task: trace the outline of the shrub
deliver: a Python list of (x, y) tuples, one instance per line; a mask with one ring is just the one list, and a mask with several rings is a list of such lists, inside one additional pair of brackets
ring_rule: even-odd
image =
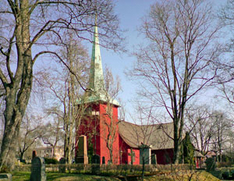
[(234, 178), (234, 170), (231, 170), (230, 173), (231, 173), (231, 177)]
[(58, 164), (58, 160), (54, 158), (43, 158), (45, 159), (45, 163), (48, 164)]
[(205, 164), (206, 162), (206, 166), (208, 173), (210, 171), (214, 171), (216, 166), (216, 164), (214, 158), (207, 158)]
[(10, 170), (7, 166), (3, 165), (0, 170), (0, 173), (6, 173), (10, 172)]
[(231, 167), (232, 165), (232, 163), (230, 162), (219, 162), (218, 164), (217, 162), (217, 167), (220, 167), (218, 168), (223, 167)]
[(223, 172), (222, 175), (223, 180), (224, 179), (228, 179), (229, 177), (229, 172)]

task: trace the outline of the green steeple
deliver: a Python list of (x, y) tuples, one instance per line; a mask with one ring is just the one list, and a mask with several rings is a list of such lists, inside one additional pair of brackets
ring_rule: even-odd
[(88, 87), (89, 91), (87, 92), (86, 93), (85, 97), (85, 102), (96, 102), (100, 101), (105, 102), (109, 102), (117, 106), (119, 106), (119, 103), (115, 100), (111, 98), (105, 89), (104, 83), (104, 79), (102, 65), (101, 55), (99, 43), (98, 33), (98, 29), (97, 24), (94, 29), (94, 38), (92, 50), (91, 65), (90, 70), (89, 83)]
[(95, 26), (94, 33), (94, 38), (92, 50), (91, 65), (90, 70), (89, 85), (89, 89), (91, 89), (91, 91), (98, 92), (104, 92), (104, 81), (102, 65), (101, 55), (100, 50), (98, 34), (98, 30), (97, 26)]

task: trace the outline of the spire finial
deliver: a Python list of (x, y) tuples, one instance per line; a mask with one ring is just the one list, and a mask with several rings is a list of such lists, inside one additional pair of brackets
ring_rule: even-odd
[(98, 10), (97, 5), (97, 0), (95, 2), (95, 10), (94, 8), (95, 14), (95, 25), (97, 28), (97, 17), (98, 13), (97, 8)]
[(95, 25), (97, 28), (97, 11), (96, 9), (95, 18)]

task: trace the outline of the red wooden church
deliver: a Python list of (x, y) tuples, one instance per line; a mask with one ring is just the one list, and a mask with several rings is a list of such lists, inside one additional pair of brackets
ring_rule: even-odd
[[(171, 123), (151, 125), (138, 125), (123, 121), (118, 120), (118, 111), (119, 103), (110, 96), (105, 89), (100, 50), (97, 27), (95, 27), (95, 33), (92, 51), (92, 56), (89, 81), (89, 91), (84, 94), (84, 99), (80, 105), (84, 105), (85, 112), (80, 124), (79, 130), (77, 130), (77, 138), (84, 134), (87, 138), (87, 144), (88, 156), (99, 155), (100, 164), (105, 164), (111, 162), (114, 164), (131, 164), (141, 164), (144, 158), (145, 163), (153, 163), (164, 164), (172, 162), (173, 154), (173, 124)], [(76, 157), (78, 157), (78, 152), (79, 148), (76, 148)]]

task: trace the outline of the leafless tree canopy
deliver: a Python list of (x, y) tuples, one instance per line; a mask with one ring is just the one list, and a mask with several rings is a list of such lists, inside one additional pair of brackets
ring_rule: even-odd
[(0, 68), (0, 79), (3, 86), (3, 90), (0, 95), (4, 96), (5, 100), (4, 121), (5, 119), (4, 131), (0, 157), (0, 167), (6, 165), (13, 169), (14, 160), (9, 158), (15, 158), (15, 141), (20, 129), (20, 125), (26, 109), (32, 88), (34, 65), (37, 59), (46, 57), (42, 55), (51, 55), (55, 57), (65, 65), (69, 70), (69, 66), (64, 62), (62, 57), (56, 51), (58, 46), (65, 43), (64, 36), (68, 29), (79, 38), (91, 41), (90, 37), (92, 37), (93, 31), (95, 15), (98, 16), (97, 24), (100, 31), (100, 37), (104, 46), (111, 48), (117, 51), (121, 44), (122, 39), (119, 35), (118, 19), (113, 10), (114, 6), (111, 0), (102, 0), (98, 1), (90, 0), (75, 1), (71, 0), (57, 0), (53, 1), (49, 0), (20, 0), (22, 1), (3, 0), (0, 5), (0, 57), (1, 63)]
[(219, 28), (216, 24), (211, 14), (212, 10), (210, 5), (201, 0), (190, 0), (186, 1), (180, 0), (160, 1), (151, 6), (150, 12), (144, 19), (142, 24), (141, 31), (146, 36), (147, 45), (141, 47), (133, 54), (137, 57), (137, 61), (131, 73), (134, 77), (141, 79), (142, 89), (140, 93), (148, 102), (156, 106), (163, 107), (174, 122), (174, 150), (175, 156), (174, 161), (177, 162), (178, 158), (179, 149), (183, 133), (184, 121), (184, 110), (188, 101), (211, 82), (217, 74), (217, 70), (214, 65), (219, 53), (218, 49), (220, 45), (216, 42), (217, 34)]

